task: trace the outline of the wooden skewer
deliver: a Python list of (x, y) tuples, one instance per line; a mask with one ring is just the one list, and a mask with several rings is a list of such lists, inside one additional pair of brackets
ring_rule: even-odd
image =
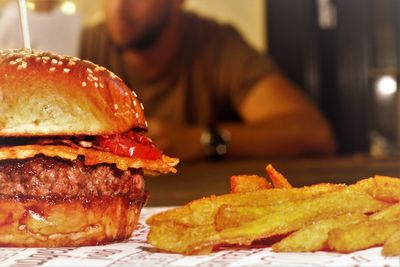
[(23, 36), (24, 48), (31, 48), (30, 36), (28, 20), (27, 11), (26, 1), (24, 0), (18, 0), (19, 8), (20, 22), (22, 34)]

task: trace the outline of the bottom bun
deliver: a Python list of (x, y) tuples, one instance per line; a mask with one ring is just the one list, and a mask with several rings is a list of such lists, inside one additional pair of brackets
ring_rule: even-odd
[(145, 203), (146, 197), (134, 202), (123, 197), (78, 198), (66, 200), (25, 199), (17, 198), (13, 199), (4, 197), (0, 199), (0, 246), (27, 247), (61, 247), (74, 246), (97, 245), (125, 239), (130, 237), (138, 221), (141, 209)]

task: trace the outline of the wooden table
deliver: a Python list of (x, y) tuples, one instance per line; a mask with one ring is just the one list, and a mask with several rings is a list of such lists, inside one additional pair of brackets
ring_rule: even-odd
[(400, 177), (400, 157), (390, 157), (374, 158), (362, 155), (356, 155), (354, 156), (323, 158), (310, 158), (273, 160), (269, 159), (240, 159), (220, 161), (215, 162), (211, 161), (206, 161), (178, 164), (178, 174), (150, 177), (146, 177), (146, 187), (150, 195), (147, 206), (172, 206), (184, 204), (191, 200), (213, 194), (217, 195), (229, 192), (229, 176), (237, 174), (257, 174), (265, 177), (265, 167), (267, 163), (271, 163), (275, 168), (286, 176), (293, 185), (300, 186), (323, 182), (346, 183), (353, 183), (360, 179), (373, 176), (377, 174)]

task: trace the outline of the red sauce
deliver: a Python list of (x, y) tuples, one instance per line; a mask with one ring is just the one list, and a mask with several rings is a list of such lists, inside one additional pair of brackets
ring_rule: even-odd
[(150, 160), (154, 160), (161, 159), (162, 151), (157, 148), (152, 142), (151, 139), (137, 132), (130, 131), (125, 133), (108, 136), (97, 136), (97, 140), (100, 147), (104, 148), (105, 150), (121, 156), (125, 156), (138, 158)]

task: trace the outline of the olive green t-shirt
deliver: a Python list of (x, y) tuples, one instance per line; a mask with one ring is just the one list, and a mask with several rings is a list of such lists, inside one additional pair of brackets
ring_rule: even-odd
[(121, 54), (112, 42), (103, 23), (85, 30), (82, 35), (81, 58), (92, 61), (109, 69), (122, 78), (129, 87), (137, 93), (140, 101), (144, 104), (146, 117), (154, 117), (164, 121), (182, 124), (207, 124), (213, 122), (240, 120), (238, 109), (245, 95), (255, 83), (275, 69), (274, 65), (270, 59), (258, 53), (245, 42), (235, 29), (229, 26), (219, 24), (215, 22), (190, 13), (184, 13), (182, 36), (179, 48), (168, 66), (156, 79), (148, 80), (143, 79), (134, 69), (128, 69), (122, 62)]

